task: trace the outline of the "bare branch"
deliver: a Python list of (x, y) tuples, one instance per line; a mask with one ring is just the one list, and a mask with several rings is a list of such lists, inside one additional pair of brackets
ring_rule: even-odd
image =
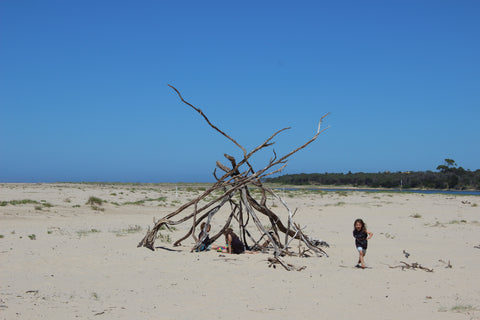
[(231, 141), (242, 150), (244, 154), (246, 154), (246, 150), (232, 138), (224, 132), (210, 122), (210, 121), (202, 111), (202, 110), (194, 106), (188, 102), (184, 100), (180, 92), (173, 86), (169, 84), (166, 84), (170, 87), (177, 93), (182, 102), (183, 102), (198, 112), (207, 122), (211, 127), (227, 138)]

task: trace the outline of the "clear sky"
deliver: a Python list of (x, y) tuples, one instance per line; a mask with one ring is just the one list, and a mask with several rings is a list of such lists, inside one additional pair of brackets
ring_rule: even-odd
[[(480, 1), (409, 0), (369, 1), (221, 1), (21, 0), (0, 0), (0, 182), (112, 181), (125, 182), (210, 182), (215, 164), (226, 152), (240, 158), (241, 150), (208, 126), (200, 115), (182, 103), (168, 84), (174, 85), (190, 103), (202, 109), (212, 122), (250, 150), (281, 128), (292, 127), (276, 138), (275, 150), (280, 156), (302, 144), (315, 134), (319, 118), (330, 111), (324, 123), (331, 127), (307, 148), (292, 156), (284, 173), (410, 171), (433, 170), (448, 157), (467, 170), (480, 169)], [(253, 160), (255, 169), (261, 169), (272, 155), (270, 148)]]

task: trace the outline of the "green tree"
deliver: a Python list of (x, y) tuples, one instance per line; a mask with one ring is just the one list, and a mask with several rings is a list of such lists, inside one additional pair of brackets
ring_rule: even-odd
[(437, 166), (437, 168), (436, 169), (444, 173), (448, 172), (457, 167), (457, 166), (456, 162), (452, 159), (444, 159), (444, 164)]

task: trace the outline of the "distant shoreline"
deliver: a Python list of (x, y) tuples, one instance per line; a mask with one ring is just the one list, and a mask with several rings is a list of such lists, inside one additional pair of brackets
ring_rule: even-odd
[(278, 190), (284, 189), (287, 190), (317, 190), (327, 192), (352, 191), (350, 192), (373, 192), (396, 193), (408, 193), (431, 194), (440, 194), (463, 195), (467, 195), (480, 196), (480, 190), (446, 190), (424, 189), (400, 189), (374, 188), (351, 188), (347, 187), (337, 188), (326, 187), (312, 188), (304, 188), (291, 187), (287, 188), (274, 188)]
[(307, 189), (319, 189), (350, 190), (354, 191), (358, 190), (385, 191), (391, 191), (395, 192), (399, 191), (406, 192), (412, 191), (413, 192), (421, 191), (428, 192), (454, 192), (458, 191), (459, 192), (463, 191), (470, 192), (480, 192), (480, 190), (472, 189), (465, 189), (461, 190), (453, 189), (437, 189), (415, 188), (379, 188), (356, 186), (352, 186), (344, 185), (340, 186), (324, 185), (290, 185), (292, 184), (284, 185), (280, 184), (264, 183), (264, 185), (270, 186), (275, 185), (276, 188), (284, 188)]
[[(343, 191), (378, 192), (388, 192), (421, 193), (428, 194), (437, 193), (467, 195), (480, 195), (480, 190), (470, 189), (459, 190), (453, 189), (433, 189), (411, 188), (405, 188), (401, 189), (397, 188), (381, 188), (363, 187), (343, 185), (341, 186), (319, 185), (299, 185), (272, 183), (264, 183), (262, 184), (272, 189), (299, 190), (322, 190), (328, 192)], [(194, 187), (200, 187), (207, 188), (213, 185), (215, 183), (201, 182), (161, 182), (157, 183), (143, 182), (1, 182), (0, 185), (82, 185), (93, 185), (106, 186), (110, 185), (125, 186), (161, 186)], [(252, 190), (256, 187), (252, 186)]]

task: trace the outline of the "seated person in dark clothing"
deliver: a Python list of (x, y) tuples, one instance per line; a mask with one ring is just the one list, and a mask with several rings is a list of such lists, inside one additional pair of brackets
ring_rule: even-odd
[(240, 254), (245, 252), (245, 248), (243, 243), (237, 235), (233, 232), (232, 228), (227, 228), (224, 232), (226, 244), (227, 246), (227, 252), (231, 254)]
[[(205, 227), (206, 223), (204, 221), (201, 225), (201, 231), (199, 235), (199, 241), (203, 241), (202, 242), (200, 246), (198, 247), (197, 251), (205, 251), (210, 250), (211, 246), (211, 241), (208, 234), (211, 228), (210, 224), (207, 225), (205, 229)], [(205, 238), (202, 240), (202, 236), (203, 238), (205, 234)]]

